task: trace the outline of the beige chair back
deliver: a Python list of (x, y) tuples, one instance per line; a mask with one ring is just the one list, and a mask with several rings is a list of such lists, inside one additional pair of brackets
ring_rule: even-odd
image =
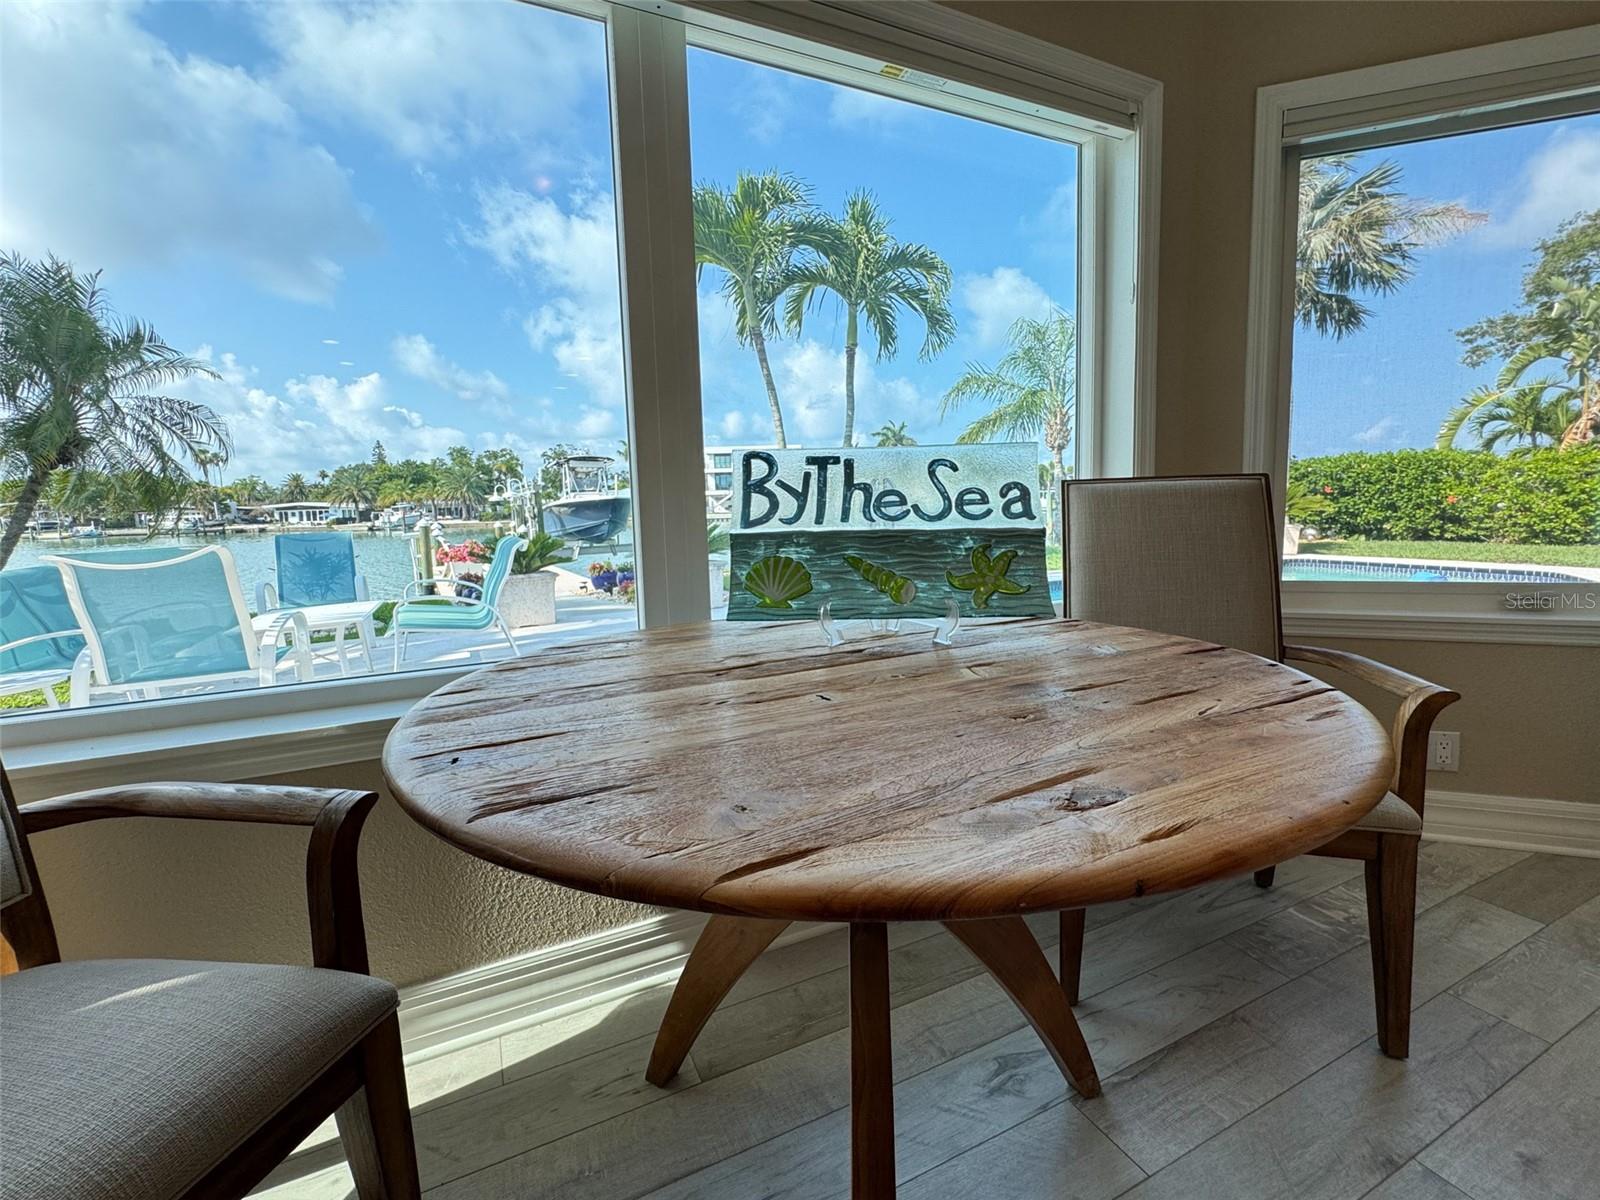
[(1063, 606), (1066, 617), (1149, 629), (1221, 644), (1278, 660), (1282, 651), (1278, 541), (1266, 475), (1240, 475), (1069, 481), (1063, 485), (1064, 587)]

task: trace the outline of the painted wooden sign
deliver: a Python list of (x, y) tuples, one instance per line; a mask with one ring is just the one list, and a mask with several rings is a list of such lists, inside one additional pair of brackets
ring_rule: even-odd
[(814, 619), (825, 602), (836, 619), (943, 616), (952, 598), (963, 617), (1050, 615), (1053, 611), (1045, 565), (1044, 526), (1038, 484), (1037, 449), (1031, 442), (953, 446), (838, 449), (750, 450), (738, 455), (733, 522), (730, 531), (732, 585), (728, 616), (732, 620)]

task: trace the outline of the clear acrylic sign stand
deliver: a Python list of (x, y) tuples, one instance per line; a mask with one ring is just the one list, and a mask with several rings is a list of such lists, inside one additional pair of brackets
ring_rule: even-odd
[[(945, 616), (936, 622), (906, 618), (870, 618), (863, 622), (851, 622), (857, 625), (865, 623), (867, 627), (866, 637), (894, 636), (904, 633), (932, 632), (933, 645), (949, 646), (960, 623), (959, 609), (956, 599), (946, 599)], [(830, 602), (824, 602), (818, 609), (818, 621), (822, 632), (830, 647), (836, 647), (848, 639), (838, 623), (832, 618)]]

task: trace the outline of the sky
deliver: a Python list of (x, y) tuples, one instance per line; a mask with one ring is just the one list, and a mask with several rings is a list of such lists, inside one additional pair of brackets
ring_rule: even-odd
[[(228, 421), (235, 445), (228, 476), (313, 473), (367, 457), (375, 439), (395, 458), (510, 445), (527, 460), (557, 441), (611, 453), (625, 436), (604, 37), (598, 22), (504, 0), (259, 3), (11, 3), (0, 14), (0, 247), (98, 269), (115, 308), (152, 324), (169, 343), (211, 364), (219, 378), (189, 380), (171, 390), (210, 405)], [(853, 189), (871, 189), (903, 240), (927, 243), (951, 265), (957, 340), (933, 362), (919, 361), (920, 325), (904, 317), (899, 355), (881, 362), (868, 338), (857, 370), (858, 432), (901, 420), (922, 443), (953, 441), (965, 421), (939, 417), (939, 398), (968, 362), (994, 363), (1015, 318), (1075, 309), (1077, 151), (1060, 143), (695, 49), (688, 58), (694, 179), (728, 185), (739, 171), (786, 170), (809, 182), (818, 205), (836, 212)], [(1296, 344), (1296, 454), (1428, 443), (1445, 409), (1480, 376), (1459, 367), (1452, 329), (1510, 305), (1532, 241), (1585, 202), (1600, 203), (1600, 119), (1584, 119), (1397, 150), (1411, 191), (1489, 212), (1484, 228), (1425, 254), (1416, 279), (1397, 298), (1377, 300), (1371, 330), (1338, 343), (1302, 338)], [(842, 428), (842, 320), (826, 303), (770, 351), (792, 443), (837, 444)], [(753, 354), (734, 339), (729, 311), (708, 271), (699, 284), (705, 440), (735, 445), (770, 439), (766, 399)]]

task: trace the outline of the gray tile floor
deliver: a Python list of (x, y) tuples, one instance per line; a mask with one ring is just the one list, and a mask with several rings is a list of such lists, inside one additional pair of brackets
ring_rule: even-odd
[[(1095, 1101), (1077, 1099), (1013, 1006), (937, 926), (897, 927), (892, 948), (898, 1172), (901, 1200), (1134, 1200), (1220, 1198), (1231, 1200), (1594, 1200), (1600, 1196), (1600, 861), (1426, 842), (1421, 857), (1412, 1058), (1394, 1063), (1376, 1051), (1360, 864), (1310, 858), (1283, 865), (1270, 892), (1241, 881), (1091, 911), (1079, 1016), (1106, 1087)], [(654, 1089), (640, 1077), (668, 985), (410, 1066), (420, 1169), (430, 1200), (756, 1200), (848, 1197), (848, 1048), (844, 935), (837, 931), (768, 953), (713, 1017), (672, 1089)], [(352, 1196), (330, 1125), (262, 1188), (276, 1200)], [(1055, 945), (1054, 919), (1033, 922), (1042, 944)]]

